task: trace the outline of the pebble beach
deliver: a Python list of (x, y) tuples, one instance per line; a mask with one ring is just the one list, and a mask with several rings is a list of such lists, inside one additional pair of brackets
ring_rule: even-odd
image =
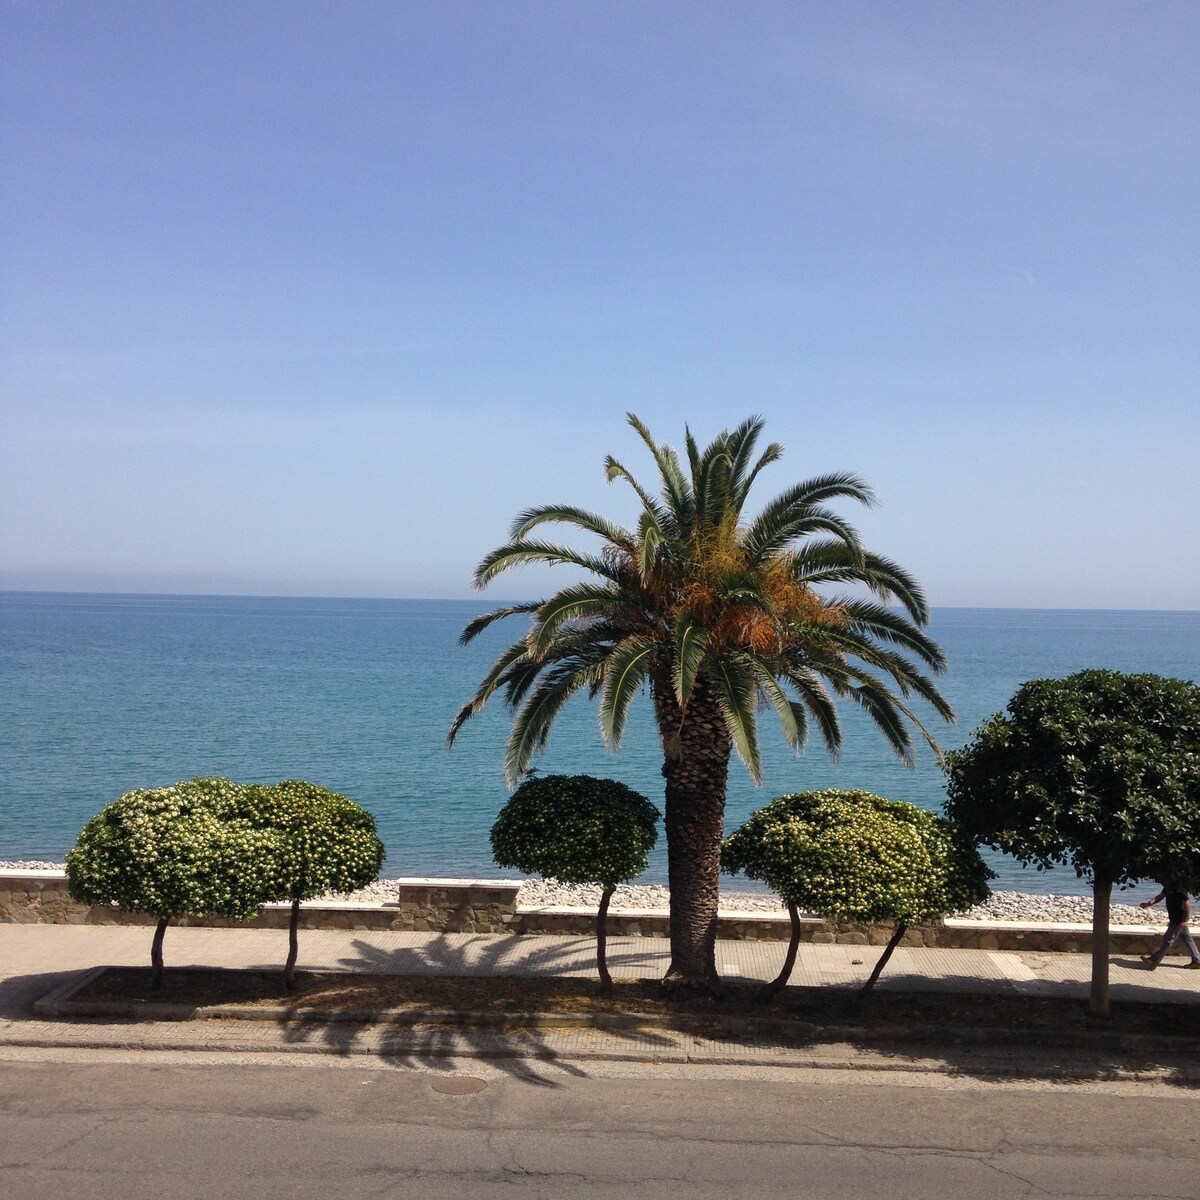
[[(1034, 894), (1015, 891), (994, 891), (986, 902), (958, 916), (976, 920), (1091, 924), (1092, 913), (1091, 896)], [(601, 889), (596, 886), (568, 884), (555, 880), (528, 879), (522, 884), (518, 904), (540, 907), (576, 906), (597, 907)], [(1152, 885), (1125, 893), (1134, 903), (1113, 902), (1110, 909), (1111, 925), (1165, 927), (1167, 917), (1161, 905), (1145, 910), (1138, 908), (1136, 899), (1150, 899), (1157, 889)], [(659, 885), (628, 884), (617, 887), (610, 909), (664, 911), (669, 907), (669, 889)], [(748, 891), (722, 887), (719, 909), (723, 912), (782, 912), (785, 908), (775, 894), (765, 891)], [(379, 879), (364, 889), (330, 899), (375, 903), (390, 902), (396, 898), (398, 879)], [(62, 863), (27, 860), (0, 861), (0, 870), (64, 869)]]

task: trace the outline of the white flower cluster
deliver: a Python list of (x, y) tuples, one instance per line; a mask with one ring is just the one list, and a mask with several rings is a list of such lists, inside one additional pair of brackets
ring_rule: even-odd
[(832, 789), (781, 797), (754, 813), (723, 845), (723, 869), (764, 881), (789, 903), (836, 920), (927, 922), (978, 903), (987, 896), (989, 872), (972, 846), (946, 820), (908, 803), (890, 801), (863, 791)]
[(130, 791), (108, 806), (86, 825), (65, 861), (70, 889), (75, 899), (92, 904), (115, 902), (128, 911), (142, 911), (166, 920), (186, 915), (247, 919), (255, 915), (263, 901), (311, 897), (332, 889), (349, 891), (376, 877), (384, 855), (372, 817), (344, 796), (293, 780), (273, 787), (237, 784), (223, 778), (200, 778), (159, 789)]

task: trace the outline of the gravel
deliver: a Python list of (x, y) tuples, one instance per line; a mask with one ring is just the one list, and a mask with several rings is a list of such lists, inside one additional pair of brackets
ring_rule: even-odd
[[(985, 903), (961, 915), (970, 919), (1036, 922), (1061, 922), (1090, 924), (1092, 915), (1091, 896), (1045, 895), (996, 890)], [(599, 906), (600, 887), (596, 886), (567, 884), (556, 880), (527, 879), (522, 884), (517, 903), (532, 906)], [(669, 891), (661, 885), (625, 885), (618, 886), (610, 906), (611, 910), (632, 909), (665, 911), (669, 904)], [(768, 891), (721, 890), (719, 907), (722, 912), (781, 912), (785, 909), (776, 895)], [(1144, 911), (1134, 904), (1114, 903), (1109, 910), (1112, 925), (1142, 925), (1165, 926), (1166, 918), (1162, 905)], [(356, 892), (329, 898), (367, 903), (395, 902), (397, 892), (397, 880), (381, 879)], [(0, 861), (0, 870), (63, 869), (63, 863), (28, 860)]]

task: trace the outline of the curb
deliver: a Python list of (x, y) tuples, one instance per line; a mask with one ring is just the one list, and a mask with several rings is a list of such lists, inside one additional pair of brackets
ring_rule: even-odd
[(121, 1051), (218, 1052), (233, 1054), (288, 1054), (417, 1060), (479, 1060), (545, 1062), (606, 1062), (679, 1065), (866, 1071), (1014, 1080), (1155, 1082), (1191, 1088), (1200, 1086), (1200, 1066), (1134, 1066), (1112, 1063), (1079, 1064), (1021, 1058), (1001, 1059), (981, 1056), (978, 1061), (948, 1062), (921, 1056), (921, 1047), (897, 1045), (887, 1057), (840, 1043), (827, 1043), (828, 1050), (845, 1049), (851, 1053), (837, 1055), (806, 1052), (738, 1054), (726, 1050), (705, 1052), (662, 1047), (639, 1051), (575, 1048), (561, 1051), (546, 1046), (524, 1046), (514, 1043), (489, 1047), (428, 1044), (373, 1046), (362, 1044), (336, 1048), (313, 1044), (282, 1043), (267, 1046), (256, 1042), (182, 1040), (165, 1043), (133, 1038), (119, 1042), (90, 1038), (55, 1039), (42, 1036), (17, 1037), (0, 1034), (0, 1046), (52, 1049), (73, 1049)]

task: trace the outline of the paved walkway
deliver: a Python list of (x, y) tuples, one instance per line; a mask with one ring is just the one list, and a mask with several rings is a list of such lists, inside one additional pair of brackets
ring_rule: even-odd
[[(660, 1029), (487, 1031), (449, 1028), (429, 1029), (307, 1022), (239, 1021), (164, 1022), (39, 1020), (33, 1016), (32, 1003), (63, 983), (97, 965), (143, 965), (149, 960), (150, 928), (0, 925), (0, 1045), (260, 1051), (321, 1051), (342, 1054), (371, 1054), (402, 1062), (426, 1062), (460, 1056), (550, 1062), (567, 1071), (570, 1061), (597, 1058), (655, 1061), (858, 1067), (1095, 1077), (1128, 1075), (1200, 1082), (1200, 1059), (1142, 1052), (984, 1045), (966, 1039), (953, 1045), (869, 1048), (837, 1042), (799, 1047), (767, 1036), (729, 1041)], [(302, 931), (300, 966), (376, 973), (588, 976), (594, 973), (594, 942), (584, 937), (321, 931)], [(1085, 998), (1089, 989), (1089, 955), (898, 948), (877, 985), (880, 990), (1042, 995)], [(272, 930), (171, 928), (164, 943), (167, 966), (282, 967), (287, 934)], [(1111, 966), (1112, 999), (1178, 1003), (1180, 1035), (1197, 1033), (1200, 973), (1183, 969), (1187, 958), (1172, 958), (1151, 974), (1134, 958), (1116, 957)], [(873, 947), (804, 945), (791, 982), (811, 986), (847, 986), (865, 980), (880, 951)], [(717, 962), (722, 975), (764, 980), (774, 976), (782, 962), (782, 943), (718, 942)], [(666, 969), (668, 949), (665, 939), (613, 938), (609, 944), (610, 968), (615, 977), (657, 977)]]

